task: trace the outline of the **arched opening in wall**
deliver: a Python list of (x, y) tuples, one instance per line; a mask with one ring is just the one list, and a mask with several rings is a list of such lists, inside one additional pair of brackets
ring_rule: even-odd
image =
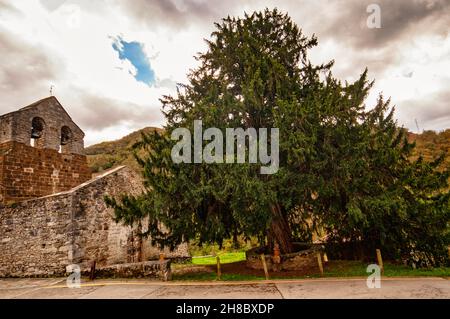
[(71, 129), (67, 126), (63, 126), (61, 129), (61, 136), (60, 149), (60, 153), (70, 153), (71, 151), (70, 146), (72, 142), (73, 137)]
[(39, 148), (43, 148), (44, 146), (44, 139), (45, 127), (45, 123), (43, 119), (39, 117), (34, 117), (32, 120), (31, 124), (31, 128), (30, 145), (33, 147)]

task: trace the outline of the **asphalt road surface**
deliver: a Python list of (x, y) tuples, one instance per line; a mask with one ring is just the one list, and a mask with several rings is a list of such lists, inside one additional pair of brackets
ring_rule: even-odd
[(450, 299), (450, 280), (446, 278), (410, 278), (382, 279), (380, 288), (368, 289), (365, 278), (341, 279), (319, 279), (248, 282), (215, 282), (204, 283), (170, 282), (166, 283), (146, 280), (106, 280), (84, 281), (79, 288), (68, 288), (65, 279), (58, 279), (0, 279), (0, 299), (58, 299), (63, 298), (74, 299), (78, 298), (99, 299), (157, 299), (164, 298), (187, 299), (244, 299), (317, 298), (406, 298), (429, 298)]

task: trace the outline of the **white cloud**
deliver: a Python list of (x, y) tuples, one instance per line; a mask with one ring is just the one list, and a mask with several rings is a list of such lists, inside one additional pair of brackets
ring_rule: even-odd
[[(50, 68), (56, 65), (56, 70), (42, 81), (38, 73), (31, 83), (24, 83), (15, 88), (21, 91), (21, 98), (14, 94), (12, 99), (6, 99), (7, 104), (1, 103), (1, 113), (11, 111), (48, 95), (50, 84), (55, 85), (54, 92), (74, 119), (87, 131), (87, 144), (108, 139), (112, 136), (111, 131), (115, 129), (122, 134), (149, 125), (161, 126), (163, 122), (159, 99), (164, 94), (174, 93), (174, 87), (151, 87), (136, 81), (133, 75), (136, 71), (129, 61), (120, 60), (117, 53), (112, 48), (112, 37), (121, 34), (134, 40), (133, 32), (128, 36), (127, 30), (133, 28), (125, 24), (130, 22), (119, 19), (113, 24), (104, 22), (115, 21), (119, 13), (109, 9), (93, 12), (87, 11), (80, 7), (79, 16), (75, 18), (71, 17), (77, 7), (68, 1), (53, 11), (49, 11), (38, 1), (13, 3), (23, 16), (8, 14), (1, 22), (3, 34), (12, 34), (19, 47), (28, 48), (19, 54), (23, 57), (31, 55), (28, 46), (40, 53), (40, 57), (23, 66), (20, 59), (13, 65), (17, 74), (22, 74), (21, 80), (25, 77), (24, 73), (31, 67), (37, 68), (44, 59)], [(180, 73), (173, 75), (161, 72), (163, 76), (176, 80)], [(2, 96), (9, 95), (7, 91), (2, 90)], [(95, 132), (95, 136), (88, 136), (88, 132)], [(13, 63), (9, 61), (0, 70)], [(24, 94), (32, 88), (33, 94)], [(111, 103), (111, 108), (106, 107), (105, 102)], [(98, 123), (98, 129), (93, 128), (94, 123)], [(99, 97), (93, 105), (94, 96)], [(105, 119), (111, 119), (110, 123), (105, 123)], [(115, 112), (115, 116), (111, 116), (111, 112)], [(153, 36), (154, 41), (159, 37)], [(142, 121), (148, 119), (147, 123)]]
[[(163, 125), (159, 99), (162, 95), (175, 93), (175, 82), (186, 82), (186, 73), (198, 63), (192, 56), (206, 48), (203, 38), (208, 38), (213, 29), (213, 22), (228, 14), (234, 15), (276, 5), (282, 10), (287, 11), (309, 36), (315, 31), (319, 37), (319, 47), (313, 49), (311, 55), (313, 62), (320, 63), (335, 59), (334, 73), (344, 80), (354, 80), (368, 65), (370, 78), (376, 78), (376, 85), (369, 99), (369, 105), (373, 105), (379, 91), (392, 98), (397, 107), (397, 119), (411, 129), (415, 129), (414, 118), (428, 127), (438, 129), (450, 126), (450, 118), (444, 104), (440, 104), (439, 118), (427, 118), (422, 110), (432, 107), (434, 98), (442, 98), (442, 92), (448, 92), (449, 77), (445, 72), (450, 69), (450, 36), (440, 29), (442, 19), (432, 25), (435, 33), (425, 32), (423, 23), (417, 26), (417, 34), (411, 35), (411, 19), (419, 14), (419, 4), (404, 21), (394, 25), (402, 29), (389, 35), (389, 30), (383, 30), (382, 38), (390, 41), (382, 42), (373, 34), (365, 42), (356, 37), (365, 37), (369, 31), (358, 29), (351, 41), (344, 41), (351, 24), (337, 24), (351, 12), (359, 19), (367, 13), (356, 11), (359, 5), (348, 11), (340, 2), (287, 1), (280, 3), (271, 0), (263, 4), (257, 1), (212, 1), (208, 2), (194, 1), (155, 1), (111, 2), (107, 5), (101, 1), (84, 1), (44, 0), (12, 1), (0, 0), (0, 48), (4, 49), (0, 70), (0, 114), (26, 105), (47, 95), (51, 84), (55, 85), (54, 93), (72, 116), (86, 132), (86, 144), (117, 138), (133, 130), (152, 125), (159, 126)], [(142, 43), (156, 77), (156, 84), (150, 87), (133, 78), (136, 70), (132, 64), (119, 58), (118, 53), (112, 49), (113, 38), (117, 37)], [(415, 111), (408, 107), (414, 101)], [(394, 12), (392, 20), (400, 13)]]

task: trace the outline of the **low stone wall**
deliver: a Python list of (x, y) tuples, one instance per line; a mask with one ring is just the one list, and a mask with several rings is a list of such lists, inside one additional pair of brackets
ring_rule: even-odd
[(69, 263), (69, 252), (72, 248), (71, 243), (72, 228), (71, 221), (72, 197), (68, 194), (64, 194), (57, 197), (58, 201), (49, 197), (18, 203), (11, 207), (0, 208), (0, 277), (42, 276), (65, 275), (65, 268)]
[[(159, 258), (160, 250), (150, 245), (149, 241), (138, 237), (136, 229), (115, 223), (113, 219), (114, 211), (106, 206), (104, 199), (105, 195), (116, 197), (126, 193), (136, 195), (142, 191), (142, 183), (139, 176), (128, 167), (120, 167), (95, 178), (69, 191), (18, 203), (11, 206), (0, 207), (0, 277), (39, 277), (66, 275), (66, 265), (77, 264), (82, 270), (89, 269), (92, 262), (96, 261), (98, 269), (110, 265), (140, 262)], [(189, 258), (187, 244), (182, 244), (174, 252), (164, 251), (165, 258)]]
[[(95, 278), (152, 278), (167, 281), (172, 279), (172, 275), (171, 271), (170, 260), (165, 260), (163, 261), (150, 261), (135, 263), (131, 263), (111, 265), (95, 269)], [(90, 275), (90, 271), (84, 271), (82, 275), (88, 276)]]
[[(311, 244), (295, 243), (294, 246), (298, 251), (293, 253), (281, 255), (281, 264), (275, 264), (273, 260), (273, 255), (264, 254), (268, 269), (273, 271), (286, 270), (300, 270), (306, 268), (315, 267), (317, 264), (317, 253), (324, 251), (324, 246), (320, 245)], [(253, 269), (263, 270), (263, 266), (261, 256), (265, 249), (265, 247), (257, 247), (246, 252), (246, 266)]]

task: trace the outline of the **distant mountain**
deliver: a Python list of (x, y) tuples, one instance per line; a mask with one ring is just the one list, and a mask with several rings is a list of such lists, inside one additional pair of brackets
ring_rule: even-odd
[[(136, 162), (132, 154), (131, 147), (140, 139), (143, 132), (147, 133), (155, 131), (162, 131), (162, 129), (152, 127), (148, 127), (132, 133), (116, 141), (104, 142), (87, 147), (85, 151), (88, 156), (88, 163), (93, 173), (99, 173), (105, 170), (122, 165), (127, 165), (139, 172), (140, 168)], [(422, 134), (408, 133), (408, 140), (415, 141), (417, 146), (414, 152), (413, 158), (417, 158), (421, 154), (427, 160), (431, 160), (436, 158), (443, 152), (447, 153), (447, 158), (444, 164), (450, 166), (450, 128), (442, 132), (438, 133), (431, 131), (424, 131)]]
[(133, 157), (132, 146), (141, 139), (142, 133), (149, 133), (155, 131), (162, 131), (162, 129), (153, 127), (147, 127), (134, 132), (118, 140), (104, 142), (87, 147), (85, 151), (88, 160), (88, 164), (94, 174), (119, 166), (124, 165), (129, 166), (139, 172), (140, 168)]

